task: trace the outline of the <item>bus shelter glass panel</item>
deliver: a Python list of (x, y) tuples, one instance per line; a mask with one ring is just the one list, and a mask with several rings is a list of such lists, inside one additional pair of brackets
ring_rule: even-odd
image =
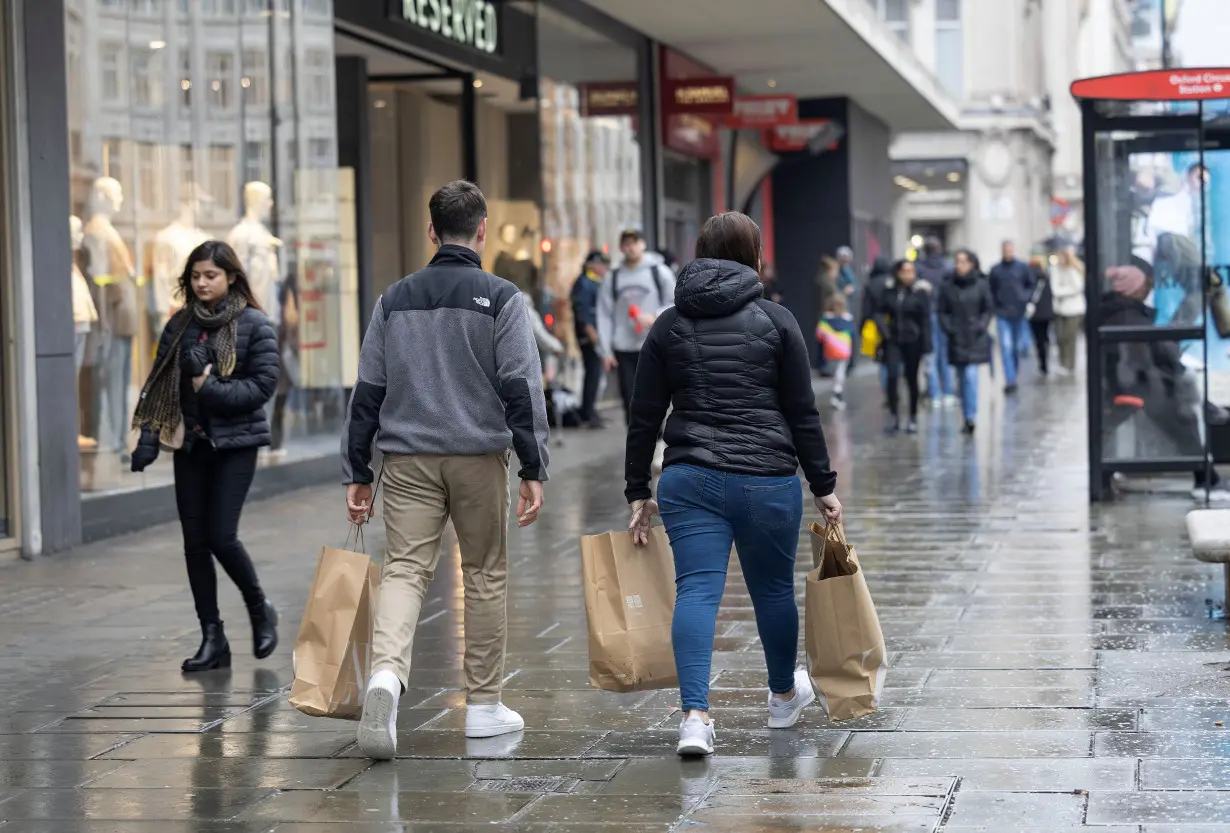
[[(1097, 134), (1098, 228), (1097, 263), (1090, 264), (1090, 279), (1096, 281), (1095, 289), (1100, 295), (1101, 317), (1098, 326), (1200, 328), (1204, 320), (1205, 251), (1213, 244), (1212, 201), (1208, 192), (1210, 173), (1201, 163), (1198, 130), (1187, 131), (1145, 132), (1114, 131)], [(1187, 345), (1184, 353), (1193, 354), (1195, 345)], [(1225, 174), (1230, 184), (1230, 166)]]
[(1100, 446), (1103, 460), (1108, 462), (1150, 460), (1188, 461), (1195, 465), (1203, 462), (1206, 413), (1202, 374), (1183, 363), (1184, 343), (1176, 341), (1147, 340), (1103, 342), (1099, 358), (1102, 373)]

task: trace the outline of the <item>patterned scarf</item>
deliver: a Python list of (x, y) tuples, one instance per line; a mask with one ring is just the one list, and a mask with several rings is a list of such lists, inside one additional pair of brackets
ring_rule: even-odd
[(160, 436), (169, 437), (174, 435), (182, 419), (181, 397), (181, 353), (183, 336), (191, 320), (195, 319), (205, 331), (218, 331), (214, 341), (216, 364), (211, 372), (223, 377), (230, 377), (236, 365), (237, 319), (248, 304), (239, 293), (231, 293), (212, 311), (194, 299), (189, 301), (186, 314), (179, 321), (169, 349), (152, 371), (143, 388), (132, 421), (132, 429), (139, 430), (148, 427)]

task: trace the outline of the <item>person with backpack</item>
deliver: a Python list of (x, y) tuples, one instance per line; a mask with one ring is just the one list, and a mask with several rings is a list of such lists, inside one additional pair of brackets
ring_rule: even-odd
[(598, 298), (597, 326), (600, 350), (606, 371), (617, 370), (626, 422), (629, 419), (631, 402), (640, 351), (654, 322), (660, 314), (672, 306), (675, 292), (675, 276), (656, 253), (646, 255), (646, 239), (640, 229), (630, 228), (621, 233), (620, 244), (623, 261), (602, 285)]

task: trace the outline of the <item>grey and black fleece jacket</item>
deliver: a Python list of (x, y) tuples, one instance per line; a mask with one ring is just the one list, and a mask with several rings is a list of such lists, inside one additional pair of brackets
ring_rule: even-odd
[(345, 483), (372, 484), (373, 440), (382, 453), (398, 454), (483, 455), (513, 449), (520, 461), (520, 479), (546, 481), (548, 461), (548, 428), (540, 361), (525, 301), (514, 284), (483, 271), (479, 255), (464, 247), (445, 243), (426, 268), (395, 283), (378, 301), (361, 348), (358, 379), (351, 400), (341, 442)]

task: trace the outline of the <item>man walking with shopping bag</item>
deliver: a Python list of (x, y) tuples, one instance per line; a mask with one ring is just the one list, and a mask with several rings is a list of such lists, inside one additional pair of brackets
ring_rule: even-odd
[(358, 735), (359, 748), (372, 759), (390, 759), (395, 755), (397, 701), (409, 681), (412, 645), (424, 595), (438, 563), (440, 538), (451, 517), (460, 547), (464, 588), (466, 737), (491, 737), (524, 729), (523, 718), (500, 703), (506, 641), (508, 470), (511, 447), (521, 464), (517, 517), (521, 527), (534, 523), (543, 504), (542, 485), (547, 478), (548, 432), (540, 362), (526, 304), (516, 286), (481, 269), (487, 231), (487, 204), (481, 191), (472, 183), (458, 180), (443, 187), (430, 199), (428, 236), (439, 249), (427, 267), (393, 285), (378, 301), (361, 349), (359, 374), (344, 428), (342, 454), (350, 520), (363, 524), (371, 514), (374, 474), (371, 465), (373, 441), (384, 455), (383, 484), (387, 546), (374, 625), (372, 663)]

